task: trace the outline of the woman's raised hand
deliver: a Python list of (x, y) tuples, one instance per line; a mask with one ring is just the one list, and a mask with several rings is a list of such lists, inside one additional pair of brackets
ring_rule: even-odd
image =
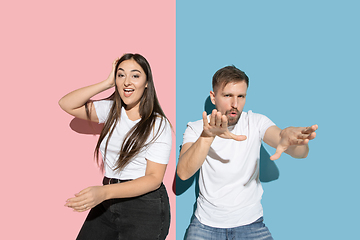
[(115, 75), (116, 65), (119, 59), (120, 58), (117, 58), (113, 61), (112, 66), (112, 70), (108, 77), (105, 81), (110, 87), (108, 88), (114, 87), (115, 85)]
[[(112, 67), (112, 71), (107, 79), (92, 85), (81, 88), (73, 91), (67, 94), (59, 100), (59, 104), (62, 109), (68, 113), (78, 118), (87, 120), (88, 118), (85, 107), (85, 105), (89, 99), (98, 94), (115, 86), (115, 69), (118, 62), (119, 58), (118, 58), (113, 61)], [(95, 122), (99, 122), (94, 106), (91, 103), (91, 107), (90, 114), (91, 112), (90, 120)]]

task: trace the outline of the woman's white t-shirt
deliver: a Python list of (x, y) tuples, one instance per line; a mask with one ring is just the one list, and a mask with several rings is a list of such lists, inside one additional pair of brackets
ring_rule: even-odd
[[(171, 128), (169, 123), (165, 118), (160, 126), (161, 118), (160, 117), (156, 119), (155, 124), (154, 131), (151, 132), (146, 142), (149, 143), (157, 133), (159, 127), (161, 127), (159, 134), (155, 141), (151, 143), (146, 147), (143, 148), (129, 163), (125, 168), (120, 171), (115, 169), (120, 150), (125, 137), (128, 132), (134, 125), (140, 121), (140, 119), (133, 121), (129, 119), (124, 108), (121, 108), (121, 117), (117, 124), (115, 129), (108, 144), (106, 155), (106, 159), (104, 159), (105, 144), (108, 138), (108, 134), (103, 140), (100, 146), (100, 151), (104, 161), (105, 176), (109, 178), (126, 179), (135, 179), (145, 175), (147, 160), (162, 164), (167, 164), (169, 160), (171, 150), (172, 142)], [(99, 122), (99, 123), (103, 123), (107, 120), (109, 112), (114, 101), (106, 100), (96, 101), (95, 100), (94, 105)]]

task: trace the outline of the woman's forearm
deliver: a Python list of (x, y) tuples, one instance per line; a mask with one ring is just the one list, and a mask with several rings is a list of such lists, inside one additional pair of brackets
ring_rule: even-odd
[(97, 94), (102, 92), (112, 87), (111, 85), (110, 85), (105, 81), (98, 83), (78, 89), (71, 92), (67, 94), (59, 100), (59, 104), (62, 109), (72, 115), (72, 111), (77, 109), (83, 106), (89, 99)]
[(104, 200), (106, 200), (116, 198), (127, 198), (139, 196), (155, 190), (159, 188), (162, 182), (160, 179), (152, 175), (146, 175), (144, 176), (139, 178), (131, 181), (121, 183), (105, 185), (103, 186), (104, 194)]
[(107, 79), (101, 82), (88, 86), (78, 89), (67, 94), (59, 100), (59, 104), (62, 109), (73, 116), (86, 119), (86, 114), (84, 105), (89, 99), (97, 94), (102, 92), (115, 86), (115, 70), (118, 59), (116, 59), (112, 65), (112, 70), (109, 75)]

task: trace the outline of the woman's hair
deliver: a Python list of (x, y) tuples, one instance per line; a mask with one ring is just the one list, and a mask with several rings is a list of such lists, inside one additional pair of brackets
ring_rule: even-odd
[[(139, 64), (144, 71), (146, 75), (147, 89), (146, 87), (140, 100), (139, 113), (142, 119), (135, 125), (134, 125), (126, 135), (121, 146), (115, 170), (121, 170), (141, 151), (143, 147), (146, 147), (157, 139), (161, 133), (161, 129), (164, 129), (163, 124), (168, 121), (158, 101), (154, 85), (153, 78), (150, 66), (147, 60), (141, 54), (131, 54), (129, 53), (122, 56), (117, 62), (114, 74), (114, 78), (116, 82), (117, 69), (120, 63), (127, 60), (133, 59)], [(113, 100), (113, 104), (110, 110), (108, 117), (100, 134), (94, 153), (96, 160), (101, 167), (103, 162), (99, 160), (99, 151), (101, 142), (102, 142), (107, 134), (109, 135), (106, 141), (104, 159), (106, 159), (106, 154), (109, 140), (113, 134), (114, 130), (120, 119), (121, 110), (122, 106), (126, 107), (126, 105), (123, 101), (115, 84), (115, 91), (111, 96), (106, 99)], [(156, 118), (160, 118), (159, 128), (154, 130), (155, 126)], [(147, 140), (153, 130), (154, 132), (154, 137), (148, 143)], [(88, 117), (90, 117), (90, 113), (87, 104), (85, 105)], [(92, 104), (91, 100), (89, 103)]]

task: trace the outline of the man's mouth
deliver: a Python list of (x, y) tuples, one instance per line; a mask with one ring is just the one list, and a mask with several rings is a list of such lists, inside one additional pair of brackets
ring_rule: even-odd
[(226, 114), (230, 117), (236, 117), (237, 116), (239, 112), (236, 110), (235, 110), (228, 111), (228, 114)]
[(241, 113), (241, 112), (236, 109), (233, 109), (226, 111), (225, 114), (228, 118), (228, 125), (231, 126), (235, 125), (238, 121), (240, 117)]

